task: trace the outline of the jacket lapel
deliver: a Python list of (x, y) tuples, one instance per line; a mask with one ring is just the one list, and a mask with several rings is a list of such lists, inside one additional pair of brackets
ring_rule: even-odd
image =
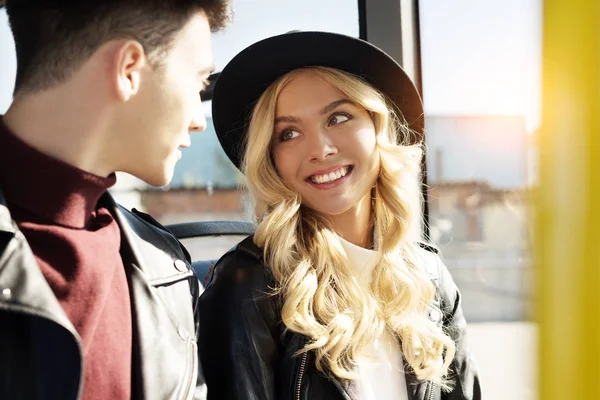
[(83, 377), (83, 367), (81, 338), (63, 310), (43, 275), (31, 250), (24, 236), (12, 219), (1, 189), (0, 190), (0, 291), (7, 301), (2, 305), (5, 309), (16, 313), (28, 315), (34, 320), (42, 319), (51, 321), (67, 331), (78, 349), (79, 369), (72, 374), (68, 374), (67, 381), (57, 384), (67, 392), (71, 386), (78, 399), (82, 391)]
[[(112, 212), (120, 227), (122, 236), (121, 249), (124, 264), (127, 271), (131, 299), (133, 336), (133, 356), (132, 397), (146, 400), (157, 399), (187, 399), (191, 397), (197, 371), (197, 362), (193, 315), (190, 310), (181, 307), (180, 297), (174, 294), (170, 284), (184, 281), (187, 288), (188, 271), (182, 272), (175, 267), (173, 257), (162, 249), (168, 247), (151, 227), (137, 221), (135, 216), (124, 212), (110, 199)], [(187, 299), (191, 297), (188, 289)]]
[(408, 366), (404, 366), (406, 371), (405, 376), (407, 386), (408, 400), (424, 400), (425, 398), (427, 387), (427, 383), (418, 381), (415, 375), (407, 371)]
[(10, 290), (11, 303), (18, 304), (29, 312), (38, 316), (50, 319), (67, 329), (79, 342), (79, 335), (67, 317), (44, 277), (25, 238), (13, 221), (0, 188), (0, 288)]

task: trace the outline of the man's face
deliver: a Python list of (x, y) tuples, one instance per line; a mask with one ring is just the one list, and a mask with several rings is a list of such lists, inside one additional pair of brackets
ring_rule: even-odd
[(155, 186), (164, 186), (172, 180), (175, 165), (181, 156), (180, 148), (190, 146), (190, 131), (203, 131), (206, 127), (206, 121), (199, 92), (203, 89), (207, 79), (213, 69), (213, 62), (210, 27), (206, 16), (201, 12), (194, 15), (177, 35), (173, 46), (160, 66), (154, 69), (149, 66), (142, 71), (139, 91), (131, 100), (127, 120), (123, 125), (128, 130), (120, 133), (123, 140), (122, 146), (123, 170)]

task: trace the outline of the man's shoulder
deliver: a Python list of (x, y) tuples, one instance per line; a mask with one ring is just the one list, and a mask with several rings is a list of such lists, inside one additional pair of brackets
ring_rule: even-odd
[(114, 203), (123, 235), (133, 253), (134, 260), (140, 262), (146, 276), (154, 284), (165, 284), (185, 279), (195, 278), (190, 283), (193, 298), (197, 298), (200, 294), (200, 288), (192, 268), (190, 254), (176, 237), (165, 227), (149, 215), (134, 208), (130, 210), (118, 204)]
[(123, 206), (116, 203), (114, 204), (123, 218), (122, 222), (127, 223), (128, 227), (131, 228), (138, 238), (165, 252), (169, 253), (174, 257), (180, 259), (185, 259), (188, 263), (192, 262), (189, 252), (169, 230), (150, 215), (134, 208), (130, 210)]

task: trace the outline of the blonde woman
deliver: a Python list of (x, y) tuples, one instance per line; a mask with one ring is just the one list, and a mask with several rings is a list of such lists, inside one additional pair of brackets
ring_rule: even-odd
[(421, 157), (420, 139), (423, 132), (422, 106), (418, 93), (401, 68), (381, 50), (359, 39), (325, 32), (294, 32), (263, 40), (240, 53), (224, 69), (216, 84), (213, 101), (213, 119), (221, 144), (232, 161), (245, 173), (250, 193), (255, 202), (256, 234), (241, 242), (218, 262), (213, 278), (200, 300), (200, 357), (208, 383), (208, 399), (347, 399), (393, 399), (430, 400), (481, 399), (479, 379), (465, 340), (466, 325), (455, 284), (433, 247), (414, 241), (420, 218), (419, 168)]

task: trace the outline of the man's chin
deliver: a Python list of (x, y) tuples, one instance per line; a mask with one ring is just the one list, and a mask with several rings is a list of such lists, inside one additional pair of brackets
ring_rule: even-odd
[(148, 185), (160, 188), (169, 185), (173, 179), (175, 167), (177, 160), (175, 157), (169, 157), (167, 158), (160, 161), (162, 162), (145, 163), (140, 160), (122, 171), (130, 174), (143, 181)]
[(150, 171), (146, 171), (138, 174), (134, 174), (135, 176), (151, 186), (157, 187), (159, 188), (164, 187), (170, 184), (172, 180), (174, 171), (171, 169), (168, 171), (160, 171), (156, 173), (152, 174), (148, 173)]
[(173, 177), (172, 173), (168, 175), (159, 176), (150, 178), (144, 181), (148, 184), (155, 187), (164, 187), (168, 186), (171, 182)]

